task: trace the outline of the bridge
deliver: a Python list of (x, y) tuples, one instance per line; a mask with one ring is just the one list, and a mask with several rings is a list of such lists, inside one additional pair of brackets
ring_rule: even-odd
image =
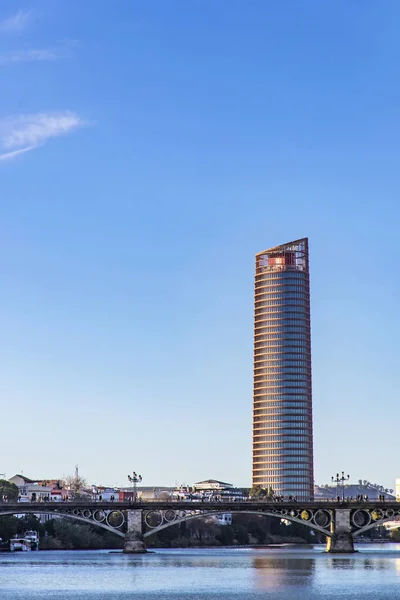
[(354, 542), (368, 530), (400, 516), (400, 504), (395, 502), (337, 502), (333, 501), (313, 502), (277, 502), (251, 501), (233, 502), (139, 501), (131, 504), (118, 502), (70, 502), (0, 503), (0, 516), (23, 514), (43, 514), (72, 519), (113, 532), (124, 539), (124, 553), (146, 553), (145, 541), (149, 536), (168, 527), (193, 519), (206, 518), (227, 513), (237, 513), (258, 515), (283, 519), (300, 524), (326, 536), (326, 551), (333, 553), (347, 553), (354, 552)]

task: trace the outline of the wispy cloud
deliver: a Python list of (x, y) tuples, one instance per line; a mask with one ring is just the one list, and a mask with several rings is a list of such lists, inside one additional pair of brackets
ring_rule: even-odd
[(0, 161), (12, 159), (21, 154), (39, 147), (51, 139), (71, 132), (90, 123), (80, 118), (76, 113), (69, 111), (55, 113), (41, 113), (30, 115), (21, 115), (17, 117), (0, 120), (0, 150), (4, 150), (0, 157)]
[(31, 17), (30, 11), (18, 10), (15, 14), (3, 20), (0, 20), (0, 31), (5, 32), (16, 32), (24, 30), (28, 24)]
[(72, 40), (68, 40), (54, 47), (33, 49), (25, 49), (1, 53), (0, 54), (0, 66), (2, 66), (24, 62), (38, 62), (51, 61), (71, 56), (73, 49), (78, 43)]
[(35, 146), (30, 146), (32, 147), (27, 147), (22, 149), (9, 152), (2, 154), (0, 154), (0, 161), (11, 160), (17, 156), (23, 153), (25, 153), (31, 150), (35, 149)]

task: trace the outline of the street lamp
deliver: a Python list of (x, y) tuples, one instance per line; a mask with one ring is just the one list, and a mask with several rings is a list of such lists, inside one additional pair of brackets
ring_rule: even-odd
[(128, 474), (128, 478), (129, 482), (133, 484), (134, 494), (134, 502), (136, 502), (137, 496), (137, 483), (140, 483), (142, 480), (142, 476), (137, 474), (136, 472), (133, 472), (132, 476)]
[(341, 482), (342, 486), (342, 502), (344, 502), (344, 482), (350, 479), (350, 475), (345, 476), (344, 471), (342, 471), (341, 476), (342, 477), (339, 477), (339, 473), (336, 474), (336, 477), (331, 477), (332, 482), (337, 484), (336, 485), (336, 493), (337, 497), (339, 496), (338, 491), (338, 487)]

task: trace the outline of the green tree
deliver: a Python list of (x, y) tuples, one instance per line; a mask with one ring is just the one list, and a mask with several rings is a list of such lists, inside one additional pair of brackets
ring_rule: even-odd
[(271, 487), (267, 489), (262, 487), (258, 485), (254, 485), (251, 489), (249, 494), (251, 498), (257, 499), (261, 499), (272, 500), (274, 496), (274, 491)]
[(43, 536), (45, 532), (45, 528), (41, 523), (38, 517), (32, 514), (27, 514), (18, 519), (18, 533), (21, 534), (28, 530), (33, 530), (39, 534), (39, 538)]
[(390, 535), (390, 539), (395, 542), (400, 542), (400, 529), (396, 529), (396, 530), (391, 531)]
[(235, 538), (240, 545), (244, 545), (248, 544), (249, 540), (249, 536), (248, 529), (243, 525), (239, 525), (234, 528), (235, 534)]
[(14, 536), (18, 531), (18, 527), (20, 519), (14, 516), (2, 516), (0, 519), (0, 537), (5, 544), (8, 540)]
[(15, 484), (8, 481), (4, 479), (0, 479), (0, 501), (2, 500), (4, 496), (7, 496), (9, 501), (13, 501), (17, 500), (19, 493), (18, 487)]
[(222, 545), (232, 545), (235, 537), (235, 530), (232, 526), (226, 525), (221, 525), (220, 528), (219, 532), (216, 536), (216, 540)]

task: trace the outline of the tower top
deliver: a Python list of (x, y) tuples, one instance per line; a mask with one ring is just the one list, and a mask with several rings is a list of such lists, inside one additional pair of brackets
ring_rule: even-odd
[(294, 270), (309, 273), (309, 267), (308, 238), (306, 237), (277, 246), (268, 249), (256, 254), (256, 274), (274, 271), (281, 271)]

